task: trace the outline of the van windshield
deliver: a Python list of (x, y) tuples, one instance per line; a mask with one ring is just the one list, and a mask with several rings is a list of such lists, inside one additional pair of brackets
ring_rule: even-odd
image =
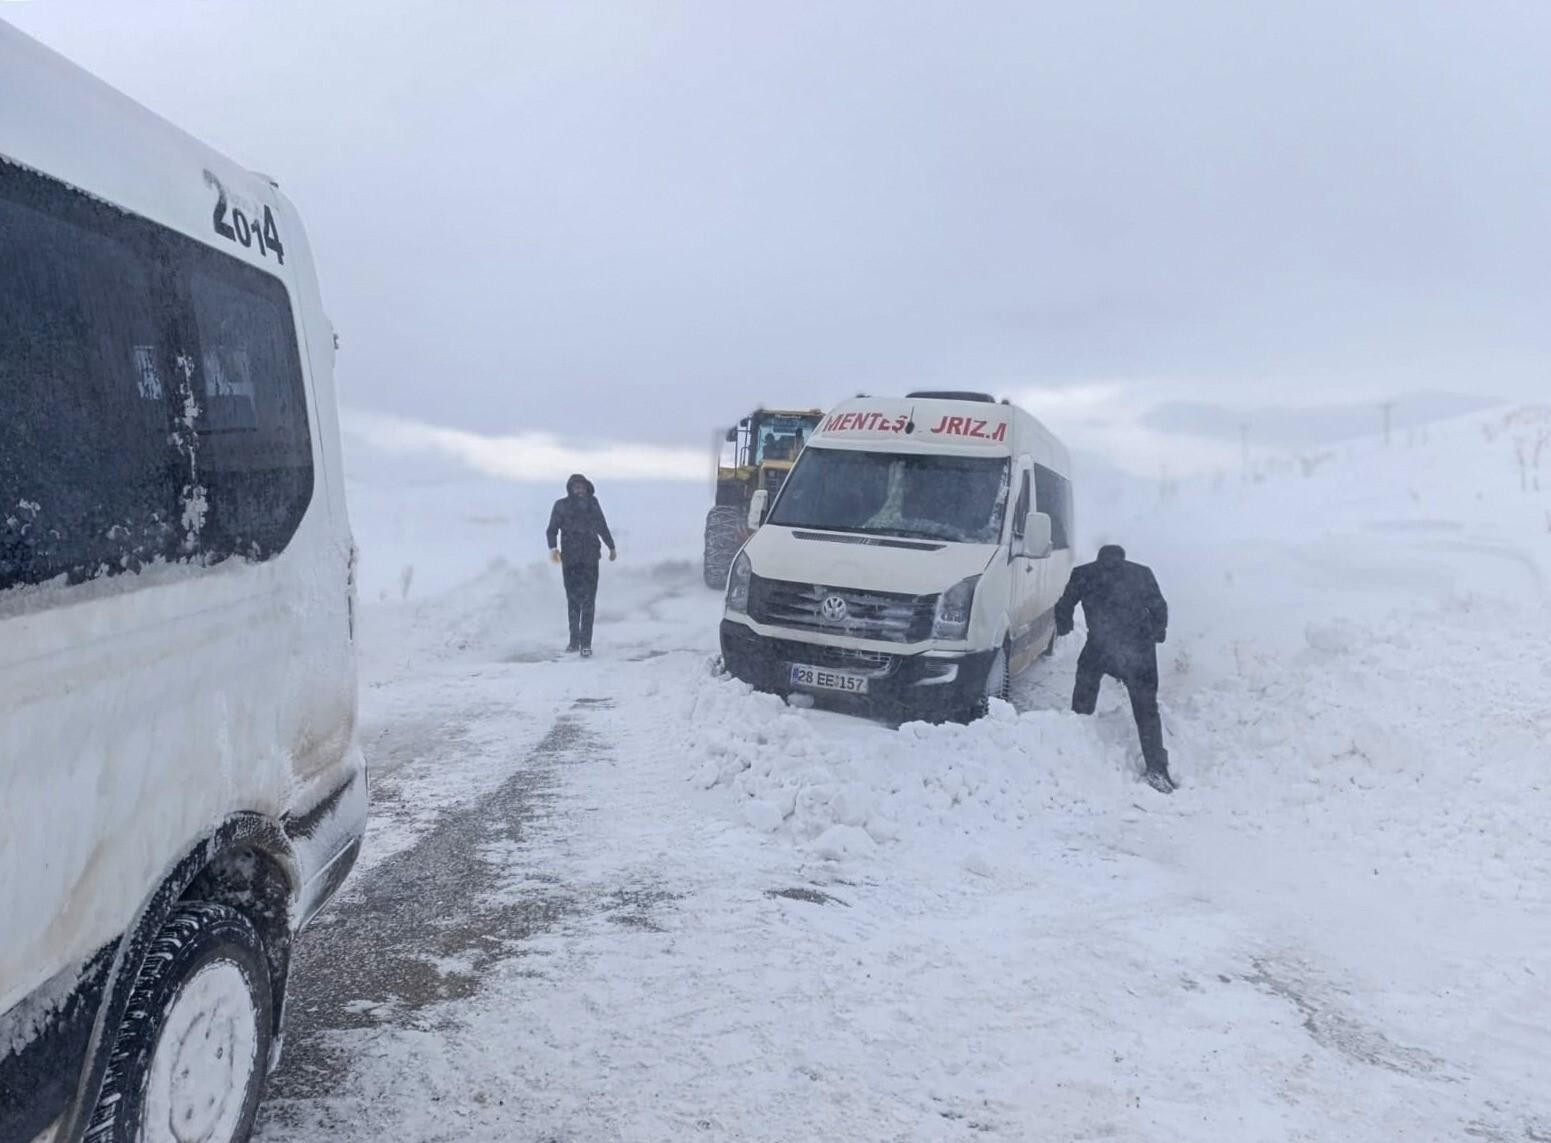
[(809, 447), (788, 478), (769, 521), (776, 525), (966, 543), (999, 543), (1009, 484), (1008, 458), (961, 457), (925, 454), (891, 454)]

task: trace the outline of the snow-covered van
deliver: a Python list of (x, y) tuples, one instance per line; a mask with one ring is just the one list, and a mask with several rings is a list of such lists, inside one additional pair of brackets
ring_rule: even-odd
[(944, 719), (973, 717), (1051, 644), (1054, 637), (1053, 609), (1072, 571), (1072, 501), (1067, 450), (1026, 411), (981, 394), (922, 392), (899, 399), (861, 397), (838, 406), (822, 421), (772, 506), (757, 499), (750, 512), (764, 520), (733, 564), (720, 636), (726, 668), (736, 677), (777, 693), (804, 691), (861, 697), (899, 716)]
[(206, 1141), (246, 1139), (268, 1071), (279, 1054), (282, 1006), (296, 935), (347, 875), (358, 850), (367, 812), (366, 772), (357, 740), (353, 633), (353, 547), (345, 510), (332, 370), (334, 346), (300, 219), (271, 180), (241, 168), (0, 21), (0, 1141)]

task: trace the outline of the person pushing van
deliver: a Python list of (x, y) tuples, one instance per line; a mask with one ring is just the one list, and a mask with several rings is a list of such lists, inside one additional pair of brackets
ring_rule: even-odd
[(1103, 675), (1118, 678), (1128, 690), (1146, 767), (1145, 780), (1161, 793), (1172, 793), (1176, 786), (1168, 772), (1168, 753), (1164, 746), (1157, 694), (1159, 684), (1156, 645), (1165, 642), (1168, 618), (1167, 605), (1152, 571), (1148, 567), (1127, 561), (1124, 549), (1117, 545), (1105, 545), (1094, 562), (1074, 568), (1067, 587), (1056, 606), (1056, 634), (1066, 635), (1072, 631), (1075, 606), (1082, 604), (1089, 632), (1078, 662), (1071, 709), (1080, 714), (1093, 715)]
[(617, 549), (591, 482), (583, 474), (573, 474), (566, 483), (567, 495), (554, 504), (546, 533), (552, 561), (562, 565), (568, 605), (570, 636), (567, 651), (590, 657), (601, 551), (600, 539), (608, 548), (610, 561), (617, 559)]

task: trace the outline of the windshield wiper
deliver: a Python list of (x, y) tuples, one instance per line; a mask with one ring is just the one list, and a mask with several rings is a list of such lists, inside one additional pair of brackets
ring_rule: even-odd
[(879, 534), (930, 540), (941, 542), (964, 542), (960, 537), (948, 535), (923, 529), (893, 528), (886, 531), (881, 531), (873, 534)]
[(772, 520), (771, 523), (787, 528), (837, 532), (868, 536), (905, 538), (927, 540), (942, 543), (951, 543), (974, 542), (961, 536), (947, 535), (929, 530), (905, 528), (870, 528), (832, 524), (794, 523)]
[(772, 519), (767, 522), (777, 526), (795, 529), (842, 532), (867, 535), (872, 533), (864, 529), (827, 523), (793, 523), (783, 520), (776, 520)]

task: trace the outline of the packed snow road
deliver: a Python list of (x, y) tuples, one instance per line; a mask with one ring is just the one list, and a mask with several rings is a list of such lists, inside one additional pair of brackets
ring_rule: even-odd
[(1275, 514), (1252, 492), (1179, 503), (1118, 535), (1157, 569), (1177, 618), (1165, 656), (1166, 720), (1182, 791), (1165, 800), (1134, 781), (1135, 741), (1122, 695), (1106, 689), (1096, 720), (1064, 712), (1077, 644), (1069, 639), (992, 717), (970, 727), (888, 727), (826, 710), (792, 708), (709, 672), (719, 606), (688, 563), (605, 570), (595, 660), (565, 658), (558, 575), (543, 567), (497, 566), (455, 593), (367, 611), (366, 743), (377, 773), (368, 853), (346, 892), (303, 943), (286, 1052), (261, 1121), (261, 1140), (1080, 1139), (1551, 1139), (1551, 889), (1545, 743), (1551, 735), (1545, 571), (1551, 540), (1506, 513), (1485, 521), (1428, 487), (1437, 457), (1415, 469), (1348, 470), (1276, 490)]

